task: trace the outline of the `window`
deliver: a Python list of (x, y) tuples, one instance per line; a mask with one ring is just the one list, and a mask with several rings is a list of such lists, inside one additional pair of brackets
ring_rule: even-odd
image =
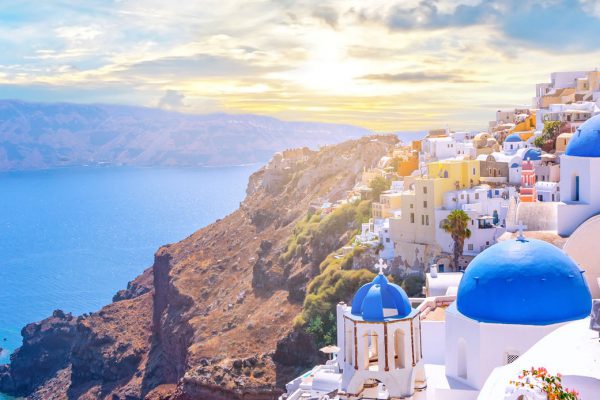
[(472, 171), (473, 171), (472, 174), (475, 175), (476, 175), (476, 168), (473, 168)]
[(464, 338), (460, 338), (457, 345), (457, 373), (460, 378), (467, 379), (468, 375), (467, 368), (467, 349), (466, 342)]
[(390, 238), (386, 238), (386, 243), (390, 243)]
[(579, 176), (575, 176), (574, 184), (573, 201), (579, 201), (580, 197), (580, 192), (579, 194), (580, 186), (580, 181)]
[(414, 204), (412, 202), (410, 205), (411, 210), (412, 209), (414, 208)]
[(473, 251), (473, 244), (468, 244), (468, 249), (469, 251)]
[(479, 198), (479, 193), (475, 193), (475, 199), (478, 200)]
[(423, 201), (423, 207), (426, 208), (427, 208), (427, 201)]
[(415, 223), (415, 215), (416, 214), (412, 213), (410, 215), (410, 221), (411, 223)]
[(405, 336), (404, 331), (400, 329), (396, 329), (394, 333), (394, 367), (397, 369), (401, 369), (405, 368)]
[(425, 217), (426, 224), (428, 227), (429, 223), (429, 217), (427, 214)]
[(427, 187), (423, 187), (423, 193), (426, 194), (427, 194)]

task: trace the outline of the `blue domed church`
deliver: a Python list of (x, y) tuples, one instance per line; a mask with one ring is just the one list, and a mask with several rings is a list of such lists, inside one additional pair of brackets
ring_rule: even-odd
[[(287, 385), (288, 394), (280, 399), (310, 399), (357, 400), (369, 399), (456, 400), (488, 400), (479, 396), (486, 380), (494, 372), (512, 363), (547, 336), (565, 325), (579, 324), (590, 315), (592, 304), (590, 290), (581, 270), (567, 254), (547, 242), (525, 238), (521, 231), (518, 238), (500, 242), (481, 252), (469, 265), (461, 277), (457, 292), (425, 298), (415, 309), (401, 287), (389, 281), (383, 273), (384, 265), (380, 259), (379, 273), (374, 279), (357, 290), (349, 306), (342, 302), (337, 305), (337, 340), (336, 357), (304, 374)], [(504, 396), (505, 387), (501, 387), (499, 396)]]
[(364, 285), (356, 292), (350, 306), (340, 303), (337, 308), (337, 336), (339, 351), (337, 359), (342, 373), (340, 397), (347, 399), (357, 399), (369, 385), (384, 384), (391, 398), (410, 398), (414, 393), (416, 387), (425, 387), (425, 379), (423, 367), (420, 313), (412, 307), (406, 294), (401, 287), (388, 281), (383, 272), (383, 261), (379, 260), (380, 271), (373, 281)]
[(557, 216), (557, 228), (559, 234), (563, 236), (569, 236), (586, 220), (600, 212), (600, 176), (597, 171), (600, 171), (600, 115), (596, 115), (588, 120), (579, 127), (573, 135), (568, 144), (565, 153), (561, 156), (560, 181), (560, 197), (562, 203), (558, 205)]
[(565, 323), (586, 318), (591, 312), (591, 294), (582, 272), (574, 261), (560, 249), (544, 241), (519, 237), (518, 239), (501, 242), (485, 250), (472, 261), (461, 279), (456, 300), (446, 311), (445, 354), (446, 374), (467, 384), (476, 389), (480, 389), (494, 368), (511, 363), (542, 338)]

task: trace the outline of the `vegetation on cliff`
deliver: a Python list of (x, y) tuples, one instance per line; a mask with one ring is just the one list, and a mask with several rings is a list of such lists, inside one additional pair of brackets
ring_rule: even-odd
[[(291, 169), (279, 170), (270, 164), (250, 177), (248, 195), (238, 210), (179, 242), (162, 247), (156, 254), (154, 265), (115, 297), (115, 302), (84, 318), (73, 318), (73, 336), (61, 335), (65, 346), (54, 346), (54, 332), (60, 332), (65, 326), (64, 318), (50, 318), (43, 323), (44, 328), (24, 331), (24, 348), (15, 353), (10, 365), (0, 366), (0, 390), (19, 396), (61, 399), (147, 399), (166, 398), (185, 400), (192, 398), (274, 400), (281, 394), (285, 384), (306, 367), (315, 363), (318, 353), (315, 343), (332, 337), (329, 323), (319, 323), (340, 299), (348, 299), (357, 287), (372, 276), (371, 272), (351, 269), (372, 263), (362, 261), (370, 250), (353, 250), (352, 257), (360, 257), (361, 263), (350, 260), (350, 255), (335, 257), (329, 255), (347, 244), (370, 214), (369, 203), (348, 204), (329, 215), (305, 215), (312, 205), (325, 199), (333, 202), (343, 199), (359, 178), (364, 169), (377, 163), (398, 142), (395, 136), (379, 135), (322, 148), (291, 164)], [(292, 322), (302, 311), (305, 299), (313, 328), (294, 329)], [(48, 368), (48, 360), (55, 360), (56, 368)], [(321, 333), (317, 332), (318, 325), (325, 327)]]

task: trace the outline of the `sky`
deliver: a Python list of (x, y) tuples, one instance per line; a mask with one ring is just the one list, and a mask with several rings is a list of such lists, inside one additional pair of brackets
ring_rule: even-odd
[(111, 103), (156, 107), (190, 113), (226, 112), (264, 114), (288, 120), (304, 120), (354, 124), (378, 131), (426, 130), (447, 126), (454, 129), (484, 129), (498, 108), (531, 105), (536, 83), (548, 81), (552, 71), (592, 70), (600, 66), (600, 0), (458, 0), (345, 1), (166, 0), (60, 0), (54, 1), (0, 0), (0, 97), (44, 102)]

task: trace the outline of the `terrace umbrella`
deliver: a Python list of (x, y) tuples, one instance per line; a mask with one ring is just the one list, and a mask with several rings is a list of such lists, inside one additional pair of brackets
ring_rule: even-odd
[(340, 351), (340, 348), (336, 346), (332, 345), (327, 345), (319, 350), (325, 354), (329, 354), (330, 356), (330, 360), (332, 357), (332, 355)]

